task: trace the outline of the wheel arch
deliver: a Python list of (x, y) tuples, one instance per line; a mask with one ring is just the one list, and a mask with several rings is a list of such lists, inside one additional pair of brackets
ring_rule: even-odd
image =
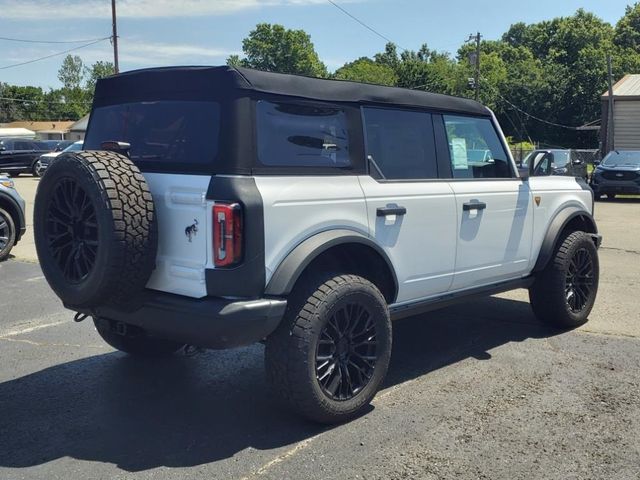
[(536, 272), (543, 270), (551, 259), (556, 246), (565, 231), (576, 231), (580, 230), (592, 235), (597, 248), (599, 246), (600, 238), (595, 220), (589, 212), (574, 206), (564, 208), (558, 212), (551, 222), (544, 237), (538, 257), (533, 271)]
[(305, 272), (318, 268), (330, 269), (337, 268), (346, 268), (348, 273), (359, 274), (367, 278), (378, 287), (389, 304), (394, 303), (398, 293), (398, 281), (392, 262), (382, 248), (368, 237), (355, 231), (347, 230), (330, 230), (316, 234), (302, 242), (291, 251), (279, 265), (272, 276), (265, 290), (266, 295), (283, 296), (290, 294), (297, 282)]

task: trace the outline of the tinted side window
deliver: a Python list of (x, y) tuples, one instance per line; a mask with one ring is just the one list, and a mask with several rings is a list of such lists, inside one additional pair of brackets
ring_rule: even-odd
[(20, 141), (16, 141), (14, 145), (14, 149), (17, 150), (32, 150), (36, 148), (34, 143), (32, 142)]
[(387, 179), (432, 179), (438, 176), (436, 161), (435, 144), (431, 114), (420, 112), (401, 110), (374, 108), (364, 108), (364, 114), (368, 153)]
[(553, 171), (552, 155), (550, 153), (542, 152), (536, 155), (532, 160), (533, 162), (533, 176), (544, 176), (551, 175)]
[(283, 102), (274, 103), (266, 101), (257, 101), (257, 139), (258, 159), (261, 164), (268, 166), (311, 167), (347, 167), (351, 165), (346, 113), (341, 107), (329, 105)]
[(445, 115), (444, 119), (451, 157), (453, 178), (510, 178), (514, 176), (506, 153), (491, 120), (484, 118), (479, 118)]

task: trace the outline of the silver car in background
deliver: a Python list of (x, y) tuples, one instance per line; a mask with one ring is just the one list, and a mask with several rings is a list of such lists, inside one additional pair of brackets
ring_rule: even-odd
[(71, 144), (64, 149), (60, 151), (56, 151), (47, 153), (40, 156), (37, 160), (34, 167), (34, 174), (39, 177), (42, 176), (48, 167), (54, 159), (63, 153), (68, 152), (82, 151), (83, 145), (83, 140), (77, 141)]
[(7, 259), (12, 249), (18, 242), (26, 231), (25, 210), (25, 202), (15, 188), (15, 182), (6, 176), (0, 175), (0, 261)]

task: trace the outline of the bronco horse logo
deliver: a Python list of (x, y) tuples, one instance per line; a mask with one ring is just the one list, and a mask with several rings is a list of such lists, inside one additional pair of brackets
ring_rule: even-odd
[(192, 238), (197, 234), (198, 230), (198, 223), (197, 219), (194, 219), (194, 223), (191, 225), (185, 228), (185, 234), (187, 237), (189, 242), (192, 242)]

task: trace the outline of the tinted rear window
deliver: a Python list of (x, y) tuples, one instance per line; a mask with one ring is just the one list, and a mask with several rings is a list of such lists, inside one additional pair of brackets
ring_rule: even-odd
[(257, 138), (258, 158), (261, 164), (267, 166), (310, 167), (350, 167), (349, 140), (346, 113), (342, 108), (327, 104), (311, 104), (303, 103), (258, 101), (257, 106)]
[(121, 104), (96, 108), (92, 113), (89, 128), (84, 145), (84, 150), (100, 150), (102, 141), (121, 141), (131, 144), (130, 155), (132, 160), (142, 168), (179, 171), (187, 167), (191, 170), (210, 165), (217, 156), (219, 144), (220, 118), (220, 108), (217, 102), (173, 101), (159, 101)]

